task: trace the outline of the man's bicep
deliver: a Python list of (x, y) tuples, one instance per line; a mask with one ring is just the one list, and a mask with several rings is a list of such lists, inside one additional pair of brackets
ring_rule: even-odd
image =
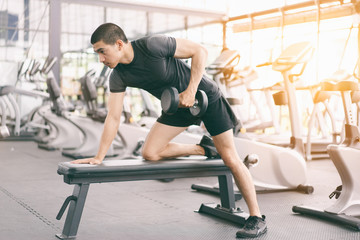
[(199, 44), (186, 39), (176, 38), (176, 48), (174, 56), (176, 58), (191, 58), (198, 50), (202, 48), (203, 47)]

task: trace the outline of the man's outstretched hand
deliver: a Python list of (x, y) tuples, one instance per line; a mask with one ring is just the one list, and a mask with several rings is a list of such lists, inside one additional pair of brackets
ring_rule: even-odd
[(102, 163), (102, 160), (101, 160), (94, 158), (88, 158), (84, 159), (80, 159), (72, 161), (71, 162), (71, 163), (76, 164), (85, 164), (98, 165)]

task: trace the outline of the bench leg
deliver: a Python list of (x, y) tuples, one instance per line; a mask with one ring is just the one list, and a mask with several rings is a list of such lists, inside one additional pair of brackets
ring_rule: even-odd
[(232, 175), (225, 175), (221, 176), (218, 176), (219, 186), (220, 192), (221, 206), (224, 208), (231, 209), (235, 209), (235, 197), (234, 193), (233, 184)]
[(244, 224), (246, 219), (250, 214), (244, 213), (240, 208), (236, 208), (235, 203), (235, 199), (233, 187), (233, 182), (231, 173), (226, 175), (218, 176), (221, 204), (202, 204), (197, 212), (201, 213), (205, 213), (217, 217), (242, 225)]
[(80, 184), (74, 186), (73, 195), (76, 199), (76, 201), (71, 201), (70, 204), (62, 233), (61, 234), (57, 234), (56, 237), (60, 239), (75, 239), (77, 234), (78, 229), (86, 198), (90, 184)]

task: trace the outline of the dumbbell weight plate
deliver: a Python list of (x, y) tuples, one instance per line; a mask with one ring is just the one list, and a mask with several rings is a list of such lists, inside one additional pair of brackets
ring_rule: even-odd
[(165, 113), (170, 115), (175, 114), (178, 108), (179, 102), (179, 94), (177, 89), (172, 87), (164, 90), (161, 96), (161, 106), (163, 110)]
[(190, 111), (192, 115), (196, 117), (200, 117), (206, 112), (208, 105), (208, 100), (207, 96), (205, 92), (201, 90), (198, 90), (195, 97), (196, 101), (195, 99), (196, 103), (195, 102), (194, 106), (190, 107)]

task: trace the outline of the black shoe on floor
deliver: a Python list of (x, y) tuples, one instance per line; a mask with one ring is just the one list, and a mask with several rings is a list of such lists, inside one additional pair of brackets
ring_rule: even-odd
[(205, 152), (205, 157), (206, 155), (208, 159), (220, 159), (221, 157), (217, 151), (212, 139), (208, 136), (204, 134), (199, 144), (198, 145), (204, 148)]
[(251, 216), (247, 219), (243, 228), (239, 230), (236, 234), (236, 237), (243, 238), (254, 238), (258, 237), (263, 234), (267, 231), (267, 227), (264, 214), (263, 216), (262, 214), (262, 218), (260, 218), (256, 216)]

